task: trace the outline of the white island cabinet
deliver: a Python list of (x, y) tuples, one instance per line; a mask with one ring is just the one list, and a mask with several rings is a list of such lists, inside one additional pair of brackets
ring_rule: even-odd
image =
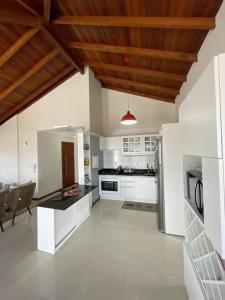
[(74, 232), (86, 219), (90, 214), (90, 202), (92, 201), (91, 192), (97, 187), (91, 186), (83, 186), (79, 185), (80, 194), (76, 196), (72, 196), (65, 198), (60, 194), (40, 204), (37, 209), (37, 244), (38, 250), (54, 254)]

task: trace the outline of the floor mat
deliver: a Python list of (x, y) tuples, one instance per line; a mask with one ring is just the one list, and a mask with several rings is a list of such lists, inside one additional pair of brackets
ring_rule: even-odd
[(158, 210), (158, 205), (156, 204), (145, 203), (139, 202), (125, 201), (123, 204), (122, 208), (124, 209), (128, 209), (142, 211), (153, 212), (157, 212)]

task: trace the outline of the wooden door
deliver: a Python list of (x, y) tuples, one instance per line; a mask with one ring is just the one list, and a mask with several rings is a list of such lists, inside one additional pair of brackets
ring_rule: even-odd
[(64, 188), (72, 185), (75, 183), (74, 166), (74, 143), (68, 142), (62, 142), (61, 146), (62, 158), (62, 183)]

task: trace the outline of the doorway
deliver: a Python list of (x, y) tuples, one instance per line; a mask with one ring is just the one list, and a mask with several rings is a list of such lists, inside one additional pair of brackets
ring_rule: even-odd
[(74, 143), (70, 142), (62, 142), (61, 144), (62, 162), (62, 180), (63, 188), (69, 187), (75, 183), (75, 178), (74, 155)]

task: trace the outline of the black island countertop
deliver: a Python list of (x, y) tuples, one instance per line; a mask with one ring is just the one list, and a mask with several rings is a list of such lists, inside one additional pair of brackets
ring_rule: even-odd
[(146, 169), (131, 169), (130, 172), (125, 169), (120, 170), (116, 169), (102, 169), (100, 170), (99, 171), (99, 175), (110, 175), (127, 176), (148, 176), (152, 177), (156, 176), (156, 175), (155, 171), (150, 170)]
[(64, 197), (63, 195), (63, 191), (58, 194), (39, 204), (38, 207), (60, 210), (65, 210), (84, 197), (96, 188), (97, 188), (97, 186), (89, 185), (82, 185), (76, 184), (72, 187), (78, 188), (80, 191), (81, 192), (77, 195)]

